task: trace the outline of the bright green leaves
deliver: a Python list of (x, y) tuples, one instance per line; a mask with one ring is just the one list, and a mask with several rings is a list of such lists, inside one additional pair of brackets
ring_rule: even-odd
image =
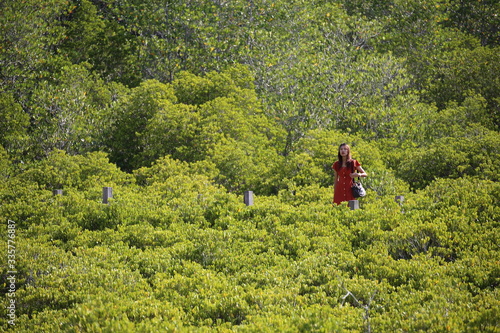
[(114, 165), (110, 163), (105, 153), (99, 152), (89, 153), (85, 155), (70, 156), (61, 151), (54, 151), (45, 159), (36, 164), (29, 170), (22, 174), (22, 178), (36, 182), (41, 188), (50, 190), (67, 188), (84, 189), (101, 186), (111, 186), (115, 184), (133, 183), (133, 177), (121, 171)]
[(134, 174), (140, 185), (150, 185), (154, 183), (161, 183), (169, 178), (181, 175), (192, 176), (205, 176), (210, 178), (215, 176), (217, 172), (213, 164), (207, 161), (203, 161), (192, 163), (176, 160), (168, 156), (157, 159), (151, 167), (144, 167), (134, 171)]
[[(318, 185), (320, 177), (274, 196), (257, 195), (254, 206), (245, 206), (241, 198), (212, 183), (223, 165), (206, 161), (190, 163), (164, 157), (135, 172), (135, 180), (119, 170), (99, 152), (77, 157), (58, 152), (19, 175), (11, 175), (1, 193), (0, 215), (19, 222), (18, 300), (30, 306), (19, 309), (19, 326), (27, 330), (36, 326), (66, 331), (75, 327), (138, 330), (259, 330), (270, 326), (279, 330), (313, 329), (318, 327), (352, 331), (413, 329), (440, 330), (444, 323), (453, 331), (494, 327), (496, 321), (498, 272), (497, 227), (499, 188), (495, 182), (470, 179), (438, 180), (419, 193), (403, 193), (406, 200), (398, 206), (392, 194), (370, 195), (362, 201), (362, 209), (351, 211), (345, 206), (332, 207), (330, 189)], [(301, 142), (301, 152), (294, 161), (303, 161), (319, 174), (322, 164), (332, 158), (331, 142), (346, 139), (339, 133), (310, 132)], [(382, 153), (365, 141), (352, 137), (354, 154), (370, 172), (378, 168)], [(100, 203), (101, 185), (113, 185), (114, 197), (109, 206)], [(48, 189), (57, 185), (64, 186), (64, 196), (53, 196)]]
[(196, 146), (197, 141), (195, 139), (199, 131), (200, 123), (200, 115), (194, 106), (183, 104), (164, 103), (161, 108), (148, 122), (143, 132), (139, 138), (139, 145), (144, 148), (141, 154), (142, 163), (148, 164), (162, 156), (169, 155), (175, 158), (185, 161), (195, 161), (200, 159), (200, 148)]
[(499, 154), (498, 147), (500, 143), (496, 132), (486, 130), (483, 128), (476, 128), (472, 127), (464, 133), (464, 137), (446, 137), (435, 140), (432, 144), (415, 150), (399, 164), (396, 174), (409, 183), (414, 188), (423, 188), (436, 178), (458, 178), (466, 176), (472, 176), (482, 179), (486, 179), (494, 181), (498, 181), (498, 176), (495, 170), (495, 166), (499, 163)]
[(129, 96), (123, 99), (121, 103), (116, 106), (114, 120), (110, 129), (109, 140), (106, 144), (110, 152), (110, 160), (115, 163), (124, 170), (130, 171), (139, 165), (140, 155), (144, 150), (144, 146), (141, 146), (140, 137), (148, 125), (148, 122), (161, 110), (166, 106), (176, 102), (174, 91), (171, 85), (161, 83), (155, 80), (149, 80), (143, 82), (140, 86), (131, 90)]
[(178, 98), (180, 103), (196, 105), (199, 105), (224, 95), (223, 91), (217, 91), (214, 82), (207, 77), (199, 77), (193, 74), (186, 72), (181, 72), (173, 83)]
[(146, 166), (167, 155), (179, 160), (189, 162), (205, 161), (214, 165), (218, 170), (215, 181), (232, 191), (253, 190), (260, 192), (271, 193), (276, 185), (276, 170), (280, 168), (282, 158), (278, 154), (285, 135), (279, 126), (265, 116), (253, 88), (251, 72), (241, 66), (235, 66), (219, 74), (214, 72), (201, 77), (184, 72), (171, 84), (164, 84), (157, 81), (150, 80), (131, 90), (130, 95), (114, 108), (119, 111), (108, 143), (110, 159), (125, 170), (131, 170)]

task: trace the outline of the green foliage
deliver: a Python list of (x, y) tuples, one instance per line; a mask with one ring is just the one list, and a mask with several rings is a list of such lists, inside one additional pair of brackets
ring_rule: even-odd
[(488, 179), (494, 181), (498, 181), (498, 176), (495, 167), (499, 162), (500, 157), (498, 147), (500, 142), (497, 132), (487, 130), (480, 127), (471, 127), (464, 133), (462, 137), (446, 137), (437, 139), (431, 144), (418, 149), (413, 150), (398, 166), (396, 174), (409, 183), (415, 188), (423, 188), (436, 178), (458, 178), (466, 176), (474, 176), (480, 179)]
[(166, 104), (149, 120), (143, 132), (139, 137), (140, 145), (145, 148), (141, 155), (143, 164), (149, 164), (161, 156), (169, 155), (187, 161), (195, 161), (203, 156), (196, 144), (195, 140), (198, 134), (200, 126), (200, 115), (197, 111), (196, 107), (184, 104)]
[(124, 88), (119, 84), (105, 84), (101, 78), (89, 71), (89, 66), (85, 64), (65, 66), (53, 72), (53, 79), (41, 81), (31, 93), (31, 100), (25, 103), (25, 112), (30, 118), (30, 124), (28, 128), (30, 140), (23, 147), (31, 158), (43, 158), (55, 149), (63, 150), (71, 154), (82, 153), (104, 149), (105, 134), (108, 130), (112, 121), (111, 116), (112, 108), (115, 103), (116, 95), (122, 95)]
[(125, 184), (133, 182), (133, 178), (129, 175), (122, 172), (114, 165), (110, 164), (106, 154), (101, 152), (89, 153), (85, 155), (71, 156), (62, 151), (53, 151), (47, 159), (41, 161), (35, 166), (23, 173), (21, 177), (24, 180), (36, 182), (41, 188), (50, 190), (70, 188), (71, 189), (87, 189), (101, 185)]
[(22, 108), (15, 100), (11, 94), (4, 93), (0, 95), (0, 143), (10, 154), (19, 154), (25, 146), (25, 143), (28, 139), (27, 130), (29, 123), (29, 117), (23, 112)]
[(98, 11), (91, 1), (85, 0), (72, 3), (65, 16), (62, 20), (65, 29), (66, 37), (64, 43), (60, 47), (63, 52), (67, 52), (69, 57), (73, 63), (79, 63), (93, 57), (91, 56), (101, 47), (99, 38), (104, 34), (105, 26), (105, 21), (98, 15)]
[[(189, 162), (206, 161), (215, 165), (218, 170), (215, 181), (231, 191), (240, 191), (250, 188), (261, 193), (273, 192), (277, 181), (275, 173), (282, 163), (276, 148), (284, 136), (283, 131), (273, 122), (265, 117), (254, 91), (250, 89), (251, 75), (240, 65), (221, 73), (214, 72), (201, 77), (186, 73), (172, 83), (175, 99), (153, 101), (152, 107), (144, 107), (144, 111), (150, 109), (141, 121), (137, 119), (137, 114), (124, 113), (122, 120), (134, 128), (131, 128), (118, 121), (116, 126), (117, 130), (112, 146), (118, 147), (110, 155), (116, 159), (119, 148), (123, 155), (117, 162), (126, 170), (132, 166), (125, 164), (125, 160), (132, 160), (136, 168), (145, 165), (149, 165), (159, 158), (168, 155), (175, 159)], [(137, 147), (135, 152), (129, 147)], [(137, 109), (133, 105), (130, 110)]]
[(108, 130), (108, 138), (107, 148), (110, 153), (110, 160), (115, 163), (124, 170), (129, 171), (138, 166), (139, 155), (145, 148), (139, 144), (139, 137), (144, 131), (148, 123), (160, 110), (176, 101), (173, 89), (170, 85), (161, 83), (156, 80), (149, 80), (141, 83), (139, 87), (134, 88), (130, 92), (115, 109), (114, 121)]
[[(438, 331), (446, 327), (452, 331), (483, 329), (490, 330), (498, 325), (498, 255), (497, 242), (499, 186), (497, 182), (471, 179), (439, 180), (417, 193), (405, 193), (405, 201), (399, 206), (390, 195), (376, 195), (373, 191), (362, 203), (363, 209), (351, 211), (345, 206), (332, 207), (330, 190), (315, 183), (297, 188), (294, 194), (282, 190), (278, 196), (257, 196), (255, 206), (246, 206), (234, 195), (212, 184), (210, 179), (217, 176), (216, 168), (206, 162), (188, 163), (164, 157), (149, 167), (135, 171), (136, 182), (107, 161), (102, 153), (74, 157), (56, 151), (50, 158), (8, 179), (8, 186), (3, 188), (1, 216), (18, 221), (17, 301), (26, 306), (17, 308), (17, 324), (20, 331), (41, 327), (58, 331), (97, 330), (226, 330), (237, 331), (274, 330), (321, 330), (327, 327), (336, 331), (397, 330), (401, 329)], [(108, 206), (99, 202), (97, 184), (113, 183), (115, 196)], [(367, 165), (381, 163), (379, 152), (365, 153)], [(360, 139), (353, 147), (355, 155), (372, 148)], [(54, 196), (46, 188), (64, 184), (64, 196)], [(307, 146), (322, 145), (311, 136)], [(339, 134), (331, 133), (326, 137), (343, 139)], [(7, 329), (8, 323), (2, 318), (2, 326)]]
[[(12, 171), (12, 163), (5, 148), (1, 145), (0, 146), (0, 170), (2, 170), (0, 174), (1, 179), (6, 181), (9, 177)], [(2, 185), (6, 182), (2, 181)]]
[[(418, 0), (370, 1), (279, 0), (275, 1), (151, 0), (6, 1), (0, 7), (0, 219), (11, 236), (15, 221), (16, 331), (91, 332), (394, 332), (497, 332), (499, 325), (499, 241), (498, 130), (499, 98), (497, 4), (493, 1)], [(359, 200), (360, 209), (351, 211), (347, 204), (332, 206), (332, 169), (340, 143), (347, 142), (369, 176), (362, 180), (369, 195)], [(0, 259), (1, 307), (10, 305), (8, 255)], [(254, 191), (255, 204), (247, 207), (241, 198), (246, 190)], [(113, 196), (106, 205), (102, 202), (103, 187), (113, 187)], [(13, 329), (6, 316), (0, 316), (0, 330)], [(12, 243), (0, 242), (0, 253), (12, 252)], [(395, 195), (404, 195), (404, 201), (395, 202)]]
[(466, 2), (460, 1), (450, 1), (448, 9), (450, 20), (446, 24), (447, 26), (456, 27), (465, 32), (475, 36), (476, 37), (481, 40), (482, 45), (498, 46), (500, 43), (500, 33), (497, 28), (500, 23), (498, 13), (500, 10), (500, 4), (495, 1)]
[(485, 99), (486, 105), (485, 109), (490, 113), (488, 123), (492, 122), (497, 126), (499, 125), (498, 102), (496, 99), (498, 95), (499, 85), (499, 80), (496, 74), (500, 71), (498, 64), (500, 63), (498, 47), (478, 47), (471, 50), (459, 48), (445, 53), (439, 58), (439, 63), (436, 62), (432, 71), (432, 76), (428, 78), (429, 82), (423, 95), (424, 98), (435, 103), (442, 108), (450, 101), (457, 101), (465, 106), (468, 104), (466, 100), (473, 94), (480, 95)]
[(61, 19), (65, 32), (65, 39), (58, 48), (74, 63), (89, 62), (95, 72), (99, 73), (105, 79), (119, 82), (128, 86), (137, 86), (142, 80), (137, 56), (140, 40), (132, 36), (128, 30), (115, 18), (106, 18), (109, 13), (109, 4), (85, 0), (67, 2), (70, 6), (66, 12), (61, 13)]
[(2, 3), (2, 14), (0, 18), (0, 26), (2, 31), (0, 55), (2, 79), (0, 83), (2, 90), (14, 93), (24, 101), (34, 85), (40, 78), (46, 79), (52, 77), (52, 70), (63, 64), (69, 64), (64, 58), (54, 53), (64, 36), (64, 31), (58, 20), (60, 14), (68, 9), (68, 2), (64, 0), (49, 0), (43, 2), (32, 0), (22, 2), (7, 0)]
[(381, 195), (402, 193), (406, 191), (406, 186), (400, 180), (396, 179), (392, 171), (387, 169), (386, 165), (384, 164), (383, 153), (376, 145), (371, 144), (356, 136), (348, 135), (333, 131), (324, 131), (316, 130), (308, 132), (297, 144), (295, 151), (287, 157), (287, 159), (283, 182), (286, 184), (292, 184), (295, 186), (307, 186), (317, 184), (324, 187), (329, 187), (333, 182), (333, 176), (332, 165), (338, 159), (337, 155), (340, 144), (347, 142), (351, 143), (352, 154), (353, 158), (358, 160), (370, 176), (362, 181), (366, 188), (372, 190)]

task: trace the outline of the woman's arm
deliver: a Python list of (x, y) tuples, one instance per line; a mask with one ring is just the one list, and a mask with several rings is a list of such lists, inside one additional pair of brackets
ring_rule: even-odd
[(360, 165), (356, 167), (356, 169), (358, 172), (352, 173), (349, 175), (353, 178), (362, 177), (367, 177), (367, 174), (361, 166)]
[(338, 179), (337, 173), (335, 169), (333, 169), (334, 173), (334, 187), (335, 189)]

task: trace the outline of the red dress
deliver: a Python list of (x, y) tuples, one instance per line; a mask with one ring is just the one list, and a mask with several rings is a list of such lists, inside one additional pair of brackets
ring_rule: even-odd
[[(354, 196), (353, 198), (351, 187), (352, 187), (353, 179), (349, 176), (352, 172), (351, 165), (348, 161), (347, 167), (342, 167), (342, 163), (336, 160), (332, 167), (337, 173), (338, 180), (337, 181), (334, 190), (334, 197), (333, 202), (338, 205), (344, 202), (351, 200), (355, 200)], [(357, 172), (356, 168), (361, 165), (358, 161), (354, 159), (350, 161), (353, 165), (354, 172)]]

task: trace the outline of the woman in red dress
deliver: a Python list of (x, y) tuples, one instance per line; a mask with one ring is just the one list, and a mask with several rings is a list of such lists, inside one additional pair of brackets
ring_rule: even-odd
[(339, 146), (338, 155), (338, 161), (335, 162), (332, 167), (334, 171), (335, 178), (334, 183), (334, 196), (333, 203), (338, 205), (349, 200), (356, 200), (353, 196), (351, 188), (353, 183), (353, 178), (362, 177), (367, 177), (367, 173), (363, 169), (357, 160), (352, 159), (349, 145), (344, 143)]

